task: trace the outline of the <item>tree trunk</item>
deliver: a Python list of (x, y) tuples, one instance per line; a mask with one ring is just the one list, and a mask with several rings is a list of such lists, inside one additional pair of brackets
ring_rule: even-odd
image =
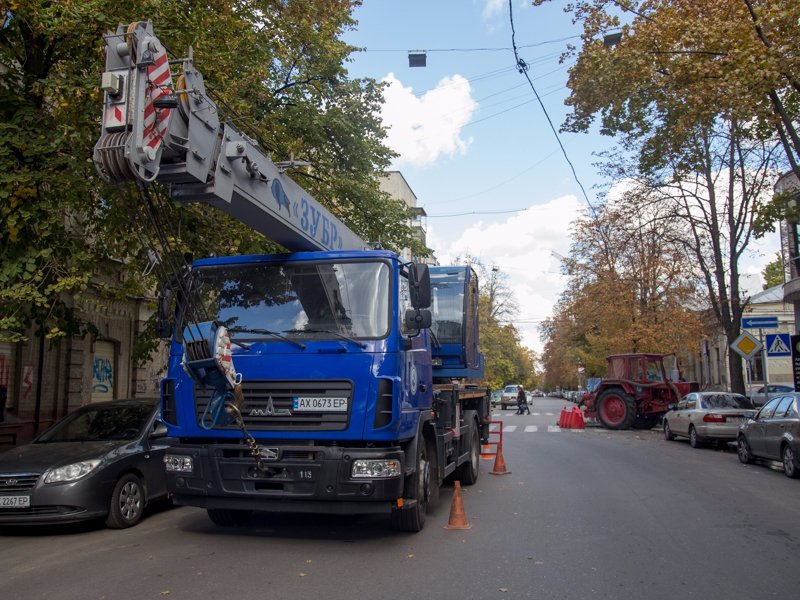
[(730, 347), (739, 335), (738, 329), (732, 328), (726, 332), (726, 337), (728, 345), (728, 367), (730, 382), (730, 391), (742, 394), (746, 394), (744, 375), (742, 361), (742, 357)]

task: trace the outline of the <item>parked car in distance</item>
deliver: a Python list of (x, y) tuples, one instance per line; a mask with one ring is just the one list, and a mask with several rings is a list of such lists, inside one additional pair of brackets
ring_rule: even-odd
[(748, 392), (747, 395), (755, 407), (759, 407), (765, 404), (771, 398), (793, 392), (795, 391), (792, 385), (784, 384), (769, 384), (760, 387), (753, 392)]
[(737, 440), (737, 450), (740, 461), (744, 464), (751, 463), (757, 458), (783, 462), (783, 470), (788, 477), (795, 478), (800, 477), (800, 397), (800, 393), (791, 393), (772, 398), (763, 406), (753, 418), (748, 420), (741, 426)]
[(501, 409), (504, 410), (508, 407), (517, 407), (517, 398), (520, 385), (507, 385), (502, 392), (500, 401)]
[(663, 416), (663, 429), (665, 440), (672, 441), (678, 436), (687, 437), (693, 449), (700, 447), (708, 440), (713, 440), (726, 442), (736, 440), (740, 425), (755, 414), (755, 409), (749, 399), (740, 394), (725, 392), (693, 392), (686, 395)]
[(493, 390), (490, 397), (491, 406), (494, 407), (500, 402), (502, 394), (502, 390)]
[(138, 523), (148, 502), (167, 497), (165, 470), (163, 459), (169, 440), (166, 427), (158, 417), (159, 404), (157, 399), (128, 399), (94, 403), (81, 407), (67, 415), (28, 444), (19, 446), (0, 454), (0, 526), (13, 525), (52, 524), (103, 518), (109, 528), (126, 528)]

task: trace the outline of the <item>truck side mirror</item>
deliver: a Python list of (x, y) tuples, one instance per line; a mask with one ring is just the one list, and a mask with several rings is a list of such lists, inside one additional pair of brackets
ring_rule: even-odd
[(409, 271), (409, 291), (412, 306), (417, 309), (428, 308), (431, 304), (431, 290), (430, 275), (428, 265), (423, 263), (413, 263)]
[(430, 310), (420, 309), (409, 309), (405, 311), (404, 320), (404, 324), (407, 330), (418, 330), (430, 328), (432, 324), (432, 315)]

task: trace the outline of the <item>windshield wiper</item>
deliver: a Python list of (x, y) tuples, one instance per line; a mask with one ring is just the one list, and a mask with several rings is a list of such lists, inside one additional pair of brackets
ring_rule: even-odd
[(250, 333), (273, 336), (279, 339), (290, 343), (304, 350), (307, 347), (303, 344), (286, 336), (282, 335), (282, 333), (266, 329), (260, 328), (238, 327), (233, 327), (228, 329), (229, 332), (234, 333)]
[(362, 349), (366, 349), (367, 345), (352, 337), (343, 334), (337, 331), (326, 329), (306, 328), (308, 329), (298, 329), (284, 330), (283, 333), (325, 333), (333, 335), (339, 338), (350, 342), (357, 345)]

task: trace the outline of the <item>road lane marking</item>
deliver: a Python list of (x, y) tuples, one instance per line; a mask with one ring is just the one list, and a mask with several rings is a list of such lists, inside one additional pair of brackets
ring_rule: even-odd
[(534, 432), (538, 431), (538, 426), (534, 425), (529, 425), (525, 427), (524, 431), (527, 432)]

